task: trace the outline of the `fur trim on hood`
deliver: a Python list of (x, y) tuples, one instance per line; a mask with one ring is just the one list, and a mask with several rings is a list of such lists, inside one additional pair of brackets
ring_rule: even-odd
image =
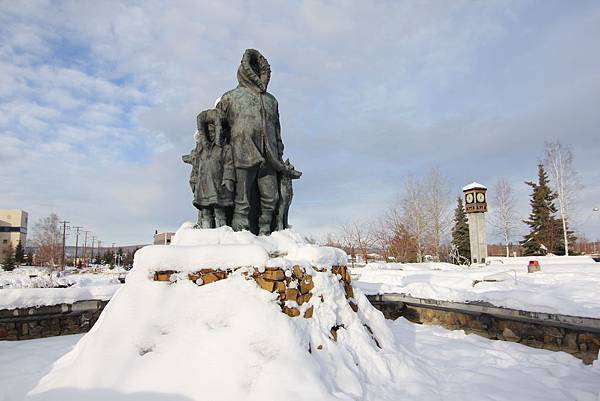
[[(258, 50), (252, 49), (247, 49), (244, 53), (239, 67), (237, 73), (238, 83), (242, 86), (262, 93), (266, 92), (268, 84), (270, 80), (271, 71), (269, 63), (266, 59)], [(259, 70), (257, 74), (253, 66)]]
[(215, 125), (215, 144), (220, 146), (224, 144), (226, 139), (224, 133), (226, 121), (224, 113), (218, 109), (209, 109), (201, 112), (197, 118), (197, 136), (195, 135), (198, 143), (199, 141), (204, 149), (208, 146), (208, 125), (211, 123)]

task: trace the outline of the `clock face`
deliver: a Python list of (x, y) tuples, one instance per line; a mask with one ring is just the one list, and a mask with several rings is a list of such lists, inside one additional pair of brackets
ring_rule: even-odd
[(478, 193), (477, 195), (477, 199), (478, 203), (484, 203), (485, 201), (485, 197), (484, 193)]
[(468, 193), (466, 196), (466, 201), (468, 204), (473, 203), (474, 199), (474, 197), (472, 193)]

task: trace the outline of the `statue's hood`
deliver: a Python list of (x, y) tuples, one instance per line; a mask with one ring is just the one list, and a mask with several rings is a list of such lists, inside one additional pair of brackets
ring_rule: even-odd
[[(247, 49), (244, 54), (237, 72), (237, 76), (240, 86), (247, 88), (260, 93), (266, 92), (270, 77), (271, 72), (269, 63), (263, 55), (258, 51), (254, 49)], [(257, 73), (253, 67), (253, 66), (259, 70)]]

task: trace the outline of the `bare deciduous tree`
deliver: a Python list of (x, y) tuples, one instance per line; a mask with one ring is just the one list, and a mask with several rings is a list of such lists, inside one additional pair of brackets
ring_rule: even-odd
[(426, 214), (426, 219), (429, 237), (429, 247), (436, 261), (440, 261), (442, 239), (444, 235), (448, 230), (450, 221), (448, 216), (449, 210), (449, 195), (446, 180), (438, 168), (432, 168), (424, 182), (424, 186)]
[(424, 254), (426, 231), (427, 233), (425, 210), (425, 191), (422, 182), (409, 175), (405, 181), (404, 190), (405, 191), (401, 200), (402, 214), (402, 220), (405, 227), (415, 241), (417, 262), (422, 262)]
[(499, 178), (495, 185), (492, 200), (492, 223), (497, 228), (498, 233), (501, 237), (506, 250), (506, 256), (510, 257), (510, 245), (512, 236), (517, 224), (517, 221), (515, 205), (515, 200), (512, 188), (509, 182), (503, 178)]
[(375, 242), (372, 227), (367, 223), (356, 220), (348, 224), (343, 225), (341, 229), (342, 233), (341, 239), (344, 246), (349, 249), (351, 256), (355, 256), (358, 252), (364, 258), (365, 264), (368, 260), (368, 252)]
[(48, 216), (37, 221), (33, 229), (33, 244), (37, 247), (36, 256), (36, 263), (40, 265), (47, 265), (53, 267), (59, 262), (62, 254), (62, 235), (59, 217), (53, 213)]
[(562, 222), (563, 238), (565, 250), (565, 255), (569, 256), (569, 235), (567, 223), (569, 216), (571, 202), (575, 191), (578, 187), (576, 175), (572, 168), (573, 154), (570, 146), (564, 146), (558, 141), (555, 142), (546, 142), (545, 147), (545, 158), (544, 163), (554, 185), (554, 189), (557, 195), (560, 217)]

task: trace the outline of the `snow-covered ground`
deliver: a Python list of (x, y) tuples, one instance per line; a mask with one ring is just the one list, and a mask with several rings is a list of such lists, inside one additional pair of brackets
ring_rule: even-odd
[[(489, 258), (489, 266), (467, 267), (443, 263), (402, 264), (396, 263), (371, 263), (361, 270), (359, 281), (352, 283), (368, 294), (399, 293), (421, 298), (462, 302), (469, 301), (486, 301), (498, 306), (538, 312), (545, 312), (587, 317), (600, 318), (600, 264), (587, 256), (563, 257), (547, 257)], [(538, 260), (541, 266), (541, 272), (527, 273), (528, 260)]]
[(71, 303), (83, 300), (109, 300), (121, 286), (119, 277), (127, 272), (105, 269), (95, 269), (96, 271), (86, 271), (72, 270), (64, 272), (53, 272), (43, 267), (19, 267), (13, 271), (7, 272), (0, 272), (0, 309), (11, 309), (35, 306), (52, 305), (64, 303)]
[(32, 389), (43, 375), (49, 372), (54, 362), (63, 355), (72, 349), (83, 336), (83, 334), (60, 336), (36, 340), (14, 341), (0, 341), (0, 366), (4, 367), (0, 371), (0, 401), (13, 401), (22, 400), (28, 391)]
[[(29, 348), (17, 343), (0, 343), (1, 363), (28, 377), (0, 375), (0, 401), (17, 401), (27, 391), (27, 401), (59, 401), (70, 400), (103, 401), (290, 400), (300, 401), (367, 400), (378, 401), (417, 400), (422, 401), (513, 400), (600, 400), (600, 363), (588, 366), (568, 354), (534, 349), (508, 342), (496, 342), (454, 331), (415, 325), (404, 320), (388, 321), (369, 302), (359, 288), (352, 297), (359, 307), (356, 312), (351, 308), (344, 288), (337, 277), (324, 269), (345, 259), (346, 255), (339, 250), (307, 244), (298, 234), (288, 230), (265, 237), (255, 237), (248, 233), (234, 233), (230, 229), (198, 230), (183, 225), (170, 246), (151, 246), (139, 251), (126, 283), (113, 297), (96, 324), (72, 349), (49, 366), (60, 351), (48, 356), (46, 340), (31, 340)], [(249, 266), (259, 269), (275, 266), (287, 271), (295, 264), (302, 265), (314, 284), (308, 304), (315, 309), (311, 318), (291, 318), (280, 310), (278, 294), (262, 290), (254, 280), (244, 274)], [(187, 279), (187, 274), (175, 275), (172, 283), (152, 281), (153, 271), (160, 269), (183, 271), (210, 267), (214, 269), (239, 267), (223, 280), (200, 286)], [(20, 357), (27, 352), (40, 353), (37, 357)], [(29, 367), (35, 358), (40, 358), (35, 368)], [(65, 352), (72, 346), (64, 343)]]
[(12, 309), (39, 306), (56, 305), (64, 303), (70, 304), (77, 301), (92, 300), (109, 300), (123, 286), (120, 284), (108, 284), (110, 285), (92, 286), (74, 286), (66, 288), (30, 288), (0, 289), (0, 309)]
[(85, 269), (85, 270), (70, 268), (64, 271), (53, 271), (45, 267), (33, 266), (21, 266), (12, 271), (0, 271), (0, 289), (31, 288), (46, 288), (76, 286), (95, 286), (119, 284), (119, 278), (126, 275), (127, 271), (120, 269), (111, 269), (102, 267)]
[[(488, 340), (474, 335), (468, 336), (460, 331), (449, 331), (438, 327), (417, 325), (401, 319), (388, 323), (394, 333), (395, 341), (403, 345), (404, 358), (411, 363), (404, 371), (397, 371), (393, 378), (389, 378), (388, 389), (381, 392), (393, 394), (388, 399), (396, 400), (519, 401), (566, 401), (571, 400), (598, 401), (600, 390), (600, 366), (587, 366), (565, 353), (534, 349), (513, 343)], [(83, 335), (76, 335), (16, 342), (0, 342), (0, 366), (9, 367), (0, 370), (0, 401), (20, 401), (51, 368), (55, 360), (72, 349)], [(188, 397), (150, 392), (137, 392), (120, 399), (140, 401), (191, 401)], [(71, 401), (87, 400), (88, 391), (71, 389), (73, 397), (63, 399)], [(197, 376), (190, 372), (190, 381), (200, 387), (204, 386)], [(105, 389), (106, 400), (112, 400), (115, 392)], [(425, 378), (414, 380), (415, 372), (427, 374)], [(248, 380), (256, 373), (248, 371)], [(277, 375), (271, 381), (277, 386)], [(207, 360), (210, 366), (216, 362)], [(263, 401), (276, 400), (268, 397)]]

